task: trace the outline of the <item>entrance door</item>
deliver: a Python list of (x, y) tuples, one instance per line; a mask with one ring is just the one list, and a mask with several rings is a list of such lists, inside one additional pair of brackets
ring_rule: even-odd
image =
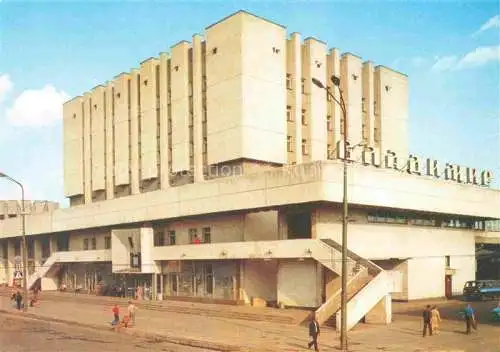
[(450, 275), (446, 275), (445, 278), (445, 294), (446, 298), (451, 299), (452, 297), (452, 276)]

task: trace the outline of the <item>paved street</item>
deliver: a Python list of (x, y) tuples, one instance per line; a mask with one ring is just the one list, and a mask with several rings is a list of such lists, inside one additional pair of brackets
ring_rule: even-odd
[(106, 352), (158, 351), (167, 352), (204, 352), (208, 350), (176, 345), (158, 340), (133, 338), (134, 337), (107, 331), (102, 331), (57, 323), (51, 323), (22, 317), (22, 315), (12, 315), (0, 314), (0, 352), (42, 352), (46, 351), (57, 352), (87, 352), (91, 351)]
[[(109, 343), (104, 351), (112, 351), (108, 347), (113, 345), (118, 335), (120, 343), (126, 341), (136, 341), (140, 345), (151, 346), (151, 351), (156, 351), (154, 344), (144, 344), (145, 336), (160, 335), (167, 341), (207, 347), (217, 350), (235, 350), (241, 347), (255, 351), (306, 351), (307, 335), (306, 328), (302, 326), (211, 317), (198, 315), (142, 310), (138, 313), (137, 327), (125, 330), (119, 333), (109, 333), (109, 322), (111, 318), (111, 307), (88, 303), (80, 303), (76, 297), (74, 302), (66, 302), (42, 301), (40, 307), (30, 309), (29, 313), (45, 319), (57, 319), (86, 324), (99, 330), (92, 330), (76, 328), (64, 336), (82, 336), (93, 341), (79, 340), (81, 351), (94, 351), (92, 344), (99, 343)], [(350, 350), (357, 352), (390, 351), (396, 352), (405, 351), (445, 351), (496, 352), (500, 351), (500, 325), (489, 322), (487, 313), (494, 302), (474, 303), (481, 323), (478, 331), (469, 336), (464, 334), (464, 323), (458, 318), (457, 311), (463, 306), (463, 302), (451, 301), (440, 305), (443, 319), (440, 335), (422, 339), (421, 334), (421, 308), (427, 302), (416, 302), (394, 305), (394, 323), (388, 326), (362, 324), (349, 334)], [(338, 335), (330, 329), (324, 328), (320, 340), (323, 351), (335, 351), (338, 344)], [(2, 297), (0, 308), (8, 312), (13, 312), (6, 297)], [(50, 323), (51, 331), (59, 332), (61, 326)], [(101, 339), (100, 332), (107, 332)], [(80, 351), (75, 349), (65, 349), (72, 351)], [(133, 342), (126, 342), (127, 347)], [(20, 351), (30, 351), (28, 348)], [(46, 332), (50, 335), (55, 332)], [(139, 335), (134, 337), (131, 333)]]

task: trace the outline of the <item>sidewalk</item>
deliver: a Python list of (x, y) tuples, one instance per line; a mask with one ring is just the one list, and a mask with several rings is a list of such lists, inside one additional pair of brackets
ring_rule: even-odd
[[(174, 300), (152, 301), (140, 301), (134, 300), (135, 304), (141, 309), (158, 311), (200, 315), (215, 317), (256, 321), (263, 321), (296, 325), (307, 320), (309, 312), (297, 309), (280, 309), (264, 307), (253, 307), (241, 305), (225, 305)], [(84, 294), (64, 293), (53, 291), (42, 292), (41, 299), (45, 301), (72, 302), (76, 300), (80, 303), (101, 304), (101, 305), (118, 303), (126, 305), (128, 301), (128, 298), (100, 296)], [(6, 297), (10, 297), (13, 291), (8, 289), (0, 289), (0, 294)]]
[[(123, 333), (129, 333), (161, 339), (170, 342), (189, 346), (221, 351), (292, 352), (307, 351), (306, 346), (308, 341), (307, 328), (295, 325), (266, 322), (260, 322), (168, 312), (145, 310), (138, 310), (137, 326), (129, 329), (122, 329)], [(443, 308), (440, 335), (422, 338), (421, 316), (413, 313), (405, 314), (399, 313), (394, 317), (394, 321), (390, 326), (382, 325), (361, 324), (349, 333), (349, 351), (356, 352), (445, 352), (500, 352), (500, 324), (480, 324), (478, 330), (471, 335), (464, 335), (464, 321), (454, 319), (455, 313), (461, 303), (456, 301), (457, 306), (447, 310)], [(110, 329), (110, 323), (112, 319), (111, 304), (78, 303), (78, 296), (73, 302), (65, 301), (57, 302), (43, 299), (39, 307), (29, 309), (28, 314), (34, 314), (42, 319), (65, 322), (76, 325), (83, 325), (99, 329)], [(336, 332), (328, 328), (322, 328), (320, 339), (321, 351), (336, 351), (339, 343)], [(21, 314), (12, 309), (8, 297), (0, 297), (0, 311), (7, 311), (16, 314)], [(485, 302), (482, 308), (478, 305), (477, 310), (489, 309), (490, 302)], [(125, 313), (126, 306), (121, 304), (121, 310)], [(220, 306), (219, 310), (225, 310), (227, 306)], [(413, 303), (407, 307), (413, 309)]]
[[(286, 324), (248, 321), (165, 312), (145, 310), (139, 310), (136, 317), (137, 326), (122, 331), (143, 335), (159, 335), (167, 341), (195, 347), (226, 351), (253, 351), (266, 352), (303, 350), (308, 341), (307, 328)], [(28, 312), (42, 318), (78, 324), (96, 328), (109, 329), (112, 318), (112, 305), (106, 305), (78, 304), (78, 302), (60, 302), (46, 301), (42, 300), (39, 307), (30, 307)], [(321, 340), (331, 342), (323, 344), (323, 348), (332, 349), (337, 340), (337, 334), (332, 329), (324, 328)], [(0, 309), (6, 311), (13, 312), (8, 297), (0, 297)], [(121, 312), (126, 312), (126, 305), (120, 305)]]

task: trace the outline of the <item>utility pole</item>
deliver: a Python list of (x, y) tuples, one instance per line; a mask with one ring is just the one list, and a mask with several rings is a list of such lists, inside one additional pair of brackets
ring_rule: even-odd
[(23, 292), (24, 311), (28, 311), (28, 293), (27, 268), (28, 263), (27, 256), (26, 226), (25, 211), (25, 200), (24, 187), (20, 182), (16, 180), (4, 173), (0, 172), (0, 178), (5, 178), (10, 181), (18, 185), (21, 189), (21, 210), (22, 232), (22, 252), (23, 274)]
[(342, 91), (340, 88), (340, 78), (336, 76), (332, 76), (331, 79), (333, 84), (339, 91), (339, 99), (320, 81), (316, 78), (312, 78), (313, 83), (318, 87), (326, 90), (327, 94), (340, 106), (343, 116), (343, 200), (342, 233), (342, 265), (341, 269), (342, 273), (341, 278), (341, 335), (340, 339), (342, 351), (347, 351), (347, 238), (348, 216), (348, 172), (347, 174), (349, 150), (347, 140), (347, 113)]

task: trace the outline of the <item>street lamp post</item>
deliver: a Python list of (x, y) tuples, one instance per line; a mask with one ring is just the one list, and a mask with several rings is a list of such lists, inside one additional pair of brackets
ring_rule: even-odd
[(27, 265), (27, 248), (26, 233), (25, 210), (24, 187), (20, 182), (16, 180), (4, 173), (0, 172), (0, 178), (5, 178), (10, 181), (18, 185), (21, 189), (21, 206), (22, 228), (22, 241), (23, 251), (22, 255), (23, 269), (23, 282), (24, 300), (23, 298), (24, 306), (24, 311), (27, 311), (28, 303), (28, 298)]
[(342, 159), (343, 161), (343, 207), (342, 230), (342, 255), (341, 300), (341, 336), (340, 338), (342, 351), (347, 351), (347, 237), (348, 215), (347, 182), (348, 153), (347, 132), (347, 114), (342, 90), (340, 88), (340, 78), (336, 76), (332, 76), (331, 79), (333, 84), (338, 88), (340, 99), (337, 99), (333, 93), (320, 81), (316, 78), (312, 78), (313, 83), (318, 87), (326, 90), (327, 94), (340, 106), (343, 114), (343, 134), (344, 154)]

